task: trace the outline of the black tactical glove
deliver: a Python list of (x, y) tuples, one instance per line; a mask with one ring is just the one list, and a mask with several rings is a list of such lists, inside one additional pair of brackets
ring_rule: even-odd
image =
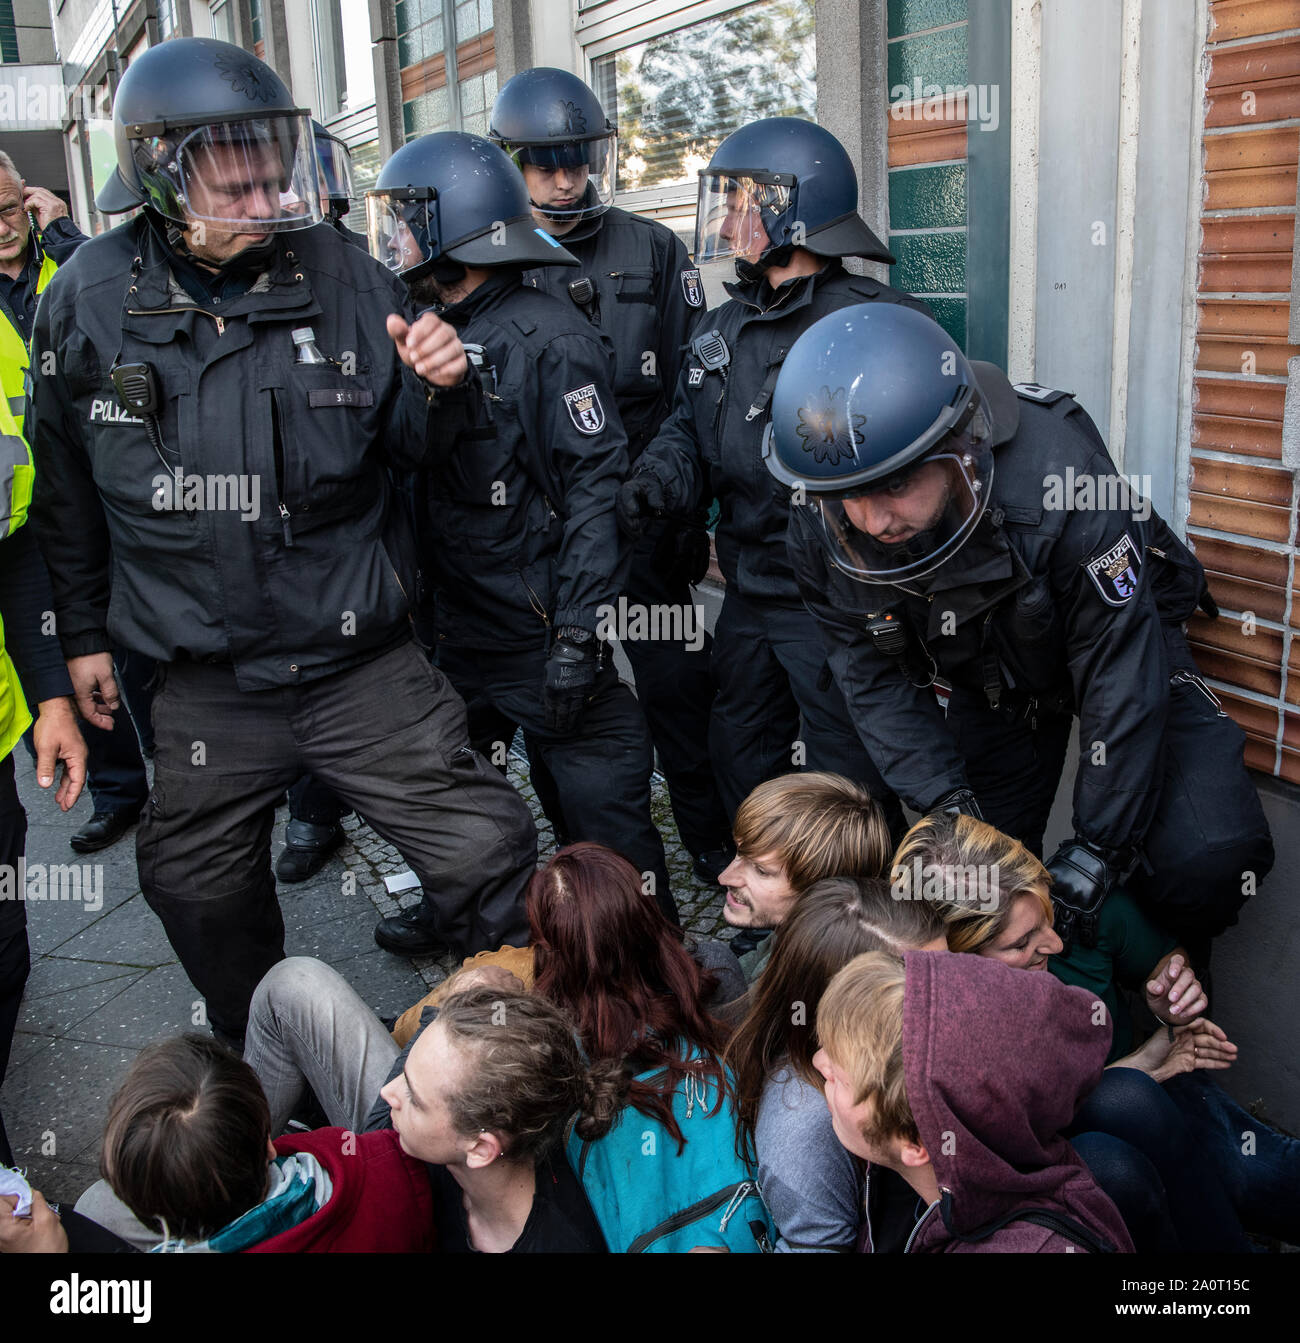
[(966, 815), (982, 821), (984, 818), (973, 793), (969, 788), (952, 789), (932, 803), (929, 812), (940, 812), (952, 815)]
[(547, 731), (563, 735), (572, 733), (579, 725), (587, 696), (594, 685), (598, 671), (596, 641), (591, 631), (569, 627), (556, 630), (556, 637), (546, 664), (543, 687), (544, 724)]
[(630, 538), (637, 539), (643, 534), (650, 520), (666, 506), (662, 486), (656, 477), (647, 473), (633, 476), (622, 484), (616, 502), (616, 509), (619, 525)]
[(1116, 883), (1116, 875), (1101, 851), (1084, 841), (1075, 840), (1062, 846), (1046, 865), (1054, 880), (1051, 893), (1055, 914), (1055, 930), (1064, 943), (1064, 953), (1068, 953), (1076, 939), (1083, 948), (1096, 946), (1100, 911), (1106, 897)]
[(702, 581), (708, 571), (710, 556), (710, 542), (709, 533), (702, 523), (675, 522), (668, 524), (656, 545), (652, 557), (652, 566), (670, 586), (694, 585)]

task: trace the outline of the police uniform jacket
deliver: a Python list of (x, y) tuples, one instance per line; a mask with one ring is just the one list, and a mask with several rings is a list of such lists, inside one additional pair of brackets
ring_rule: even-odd
[[(552, 266), (528, 270), (525, 280), (589, 316), (615, 347), (614, 397), (628, 440), (629, 457), (634, 461), (667, 415), (689, 332), (703, 310), (704, 296), (698, 270), (693, 268), (681, 239), (663, 224), (612, 207), (556, 238), (579, 261), (581, 269)], [(570, 295), (570, 284), (588, 278), (596, 291), (593, 303), (579, 310)]]
[[(832, 670), (848, 704), (856, 727), (886, 781), (912, 808), (924, 811), (950, 790), (966, 786), (963, 762), (930, 684), (935, 674), (1013, 720), (1053, 711), (1078, 713), (1081, 755), (1074, 796), (1075, 834), (1112, 854), (1126, 854), (1150, 823), (1161, 785), (1161, 742), (1168, 710), (1170, 669), (1166, 638), (1181, 640), (1181, 627), (1205, 592), (1202, 567), (1156, 514), (1118, 486), (1119, 476), (1091, 421), (1068, 394), (1039, 388), (1016, 398), (993, 365), (975, 365), (982, 387), (1000, 379), (1003, 405), (995, 422), (994, 474), (986, 512), (967, 542), (939, 570), (901, 586), (867, 584), (852, 579), (830, 561), (818, 538), (816, 505), (794, 508), (789, 547), (800, 589), (822, 630)], [(900, 619), (907, 639), (903, 654), (884, 653), (868, 630), (870, 615)]]
[[(790, 493), (766, 470), (761, 451), (767, 409), (783, 360), (799, 335), (820, 318), (840, 308), (869, 301), (900, 303), (929, 314), (924, 303), (873, 279), (849, 274), (837, 259), (812, 276), (791, 280), (774, 291), (765, 282), (726, 285), (732, 299), (702, 318), (679, 377), (672, 412), (636, 466), (637, 474), (650, 473), (662, 483), (669, 512), (685, 512), (716, 495), (722, 507), (715, 537), (717, 558), (728, 587), (744, 597), (797, 607), (801, 601), (786, 548)], [(702, 345), (715, 330), (724, 339), (727, 359), (719, 367), (701, 357)]]
[(490, 422), (464, 431), (435, 460), (428, 474), (426, 556), (431, 560), (439, 641), (459, 646), (497, 650), (544, 648), (551, 629), (570, 626), (596, 631), (602, 605), (616, 601), (626, 570), (626, 552), (618, 532), (614, 508), (617, 491), (627, 474), (626, 439), (611, 395), (612, 349), (574, 306), (521, 283), (521, 271), (511, 268), (498, 273), (442, 313), (483, 364), (480, 371)]
[[(53, 580), (58, 631), (67, 658), (109, 650), (115, 643), (165, 662), (184, 658), (233, 664), (240, 689), (255, 690), (306, 681), (363, 661), (409, 636), (408, 601), (381, 535), (389, 498), (385, 465), (411, 470), (422, 464), (436, 438), (480, 405), (476, 378), (438, 397), (401, 364), (384, 324), (390, 312), (410, 312), (401, 283), (325, 224), (279, 237), (268, 270), (243, 294), (205, 310), (178, 285), (161, 238), (142, 216), (86, 243), (60, 270), (43, 297), (34, 330), (31, 431), (37, 468), (32, 514)], [(145, 421), (124, 411), (109, 378), (113, 363), (150, 363), (158, 385), (157, 443)], [(309, 326), (326, 363), (299, 363), (291, 331)]]

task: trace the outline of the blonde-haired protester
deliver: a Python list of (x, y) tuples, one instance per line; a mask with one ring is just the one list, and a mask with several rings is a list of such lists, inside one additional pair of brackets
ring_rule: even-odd
[(838, 972), (822, 997), (816, 1018), (821, 1047), (815, 1057), (836, 1134), (849, 1152), (901, 1175), (917, 1196), (919, 1213), (904, 1249), (912, 1253), (1048, 1253), (1133, 1251), (1122, 1217), (1063, 1133), (1079, 1100), (1097, 1084), (1108, 1046), (1110, 1030), (1095, 1025), (1090, 995), (1045, 977), (1021, 975), (995, 962), (937, 952), (909, 951), (901, 958), (877, 951), (859, 956)]
[[(1188, 1249), (1246, 1249), (1240, 1227), (1292, 1242), (1300, 1235), (1300, 1145), (1242, 1111), (1209, 1074), (1230, 1067), (1238, 1052), (1221, 1029), (1203, 1016), (1207, 997), (1173, 938), (1153, 923), (1122, 889), (1111, 892), (1100, 911), (1094, 945), (1064, 947), (1055, 932), (1050, 873), (1024, 846), (985, 823), (963, 816), (928, 816), (911, 829), (896, 853), (890, 882), (898, 898), (932, 898), (948, 925), (948, 949), (1000, 960), (1018, 969), (1049, 969), (1059, 980), (1089, 989), (1115, 1026), (1105, 1078), (1077, 1116), (1073, 1132), (1110, 1133), (1145, 1154), (1160, 1172), (1181, 1244)], [(1139, 991), (1162, 1026), (1154, 1035), (1134, 1049), (1132, 1023), (1117, 989)]]

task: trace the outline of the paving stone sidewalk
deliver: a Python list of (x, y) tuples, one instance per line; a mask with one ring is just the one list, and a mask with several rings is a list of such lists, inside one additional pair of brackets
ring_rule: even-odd
[[(199, 996), (175, 958), (159, 921), (142, 899), (135, 862), (134, 832), (103, 852), (82, 857), (71, 850), (68, 839), (92, 814), (88, 794), (65, 816), (35, 784), (31, 763), (21, 749), (15, 757), (19, 791), (29, 818), (27, 854), (29, 889), (43, 864), (52, 890), (51, 864), (70, 864), (59, 879), (80, 882), (81, 899), (29, 900), (27, 911), (33, 964), (0, 1104), (18, 1164), (51, 1200), (73, 1201), (97, 1176), (99, 1146), (108, 1100), (138, 1050), (152, 1040), (193, 1028)], [(400, 855), (353, 815), (343, 821), (348, 839), (333, 859), (309, 882), (279, 888), (289, 955), (313, 955), (334, 966), (381, 1016), (398, 1015), (456, 967), (452, 957), (407, 960), (380, 950), (372, 940), (375, 922), (419, 897), (414, 890), (392, 897), (383, 878), (406, 869)], [(664, 838), (673, 889), (685, 926), (702, 935), (731, 936), (722, 916), (722, 892), (695, 879), (691, 856), (680, 844), (663, 781), (655, 776), (653, 814)], [(554, 852), (554, 835), (528, 782), (526, 761), (518, 754), (510, 760), (510, 776), (535, 811), (542, 857)], [(282, 849), (287, 808), (279, 810), (273, 840), (273, 859)]]

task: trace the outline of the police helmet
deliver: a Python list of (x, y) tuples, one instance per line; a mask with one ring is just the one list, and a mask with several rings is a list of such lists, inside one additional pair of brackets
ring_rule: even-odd
[(499, 91), (490, 116), (489, 137), (509, 154), (518, 166), (540, 169), (551, 186), (551, 199), (533, 202), (545, 217), (558, 222), (576, 222), (603, 214), (613, 203), (616, 180), (616, 127), (607, 118), (599, 100), (589, 86), (571, 72), (549, 67), (535, 67), (513, 76)]
[(433, 273), (437, 262), (445, 258), (464, 266), (578, 264), (577, 260), (535, 223), (524, 181), (504, 151), (483, 137), (459, 132), (440, 132), (421, 136), (404, 146), (384, 165), (373, 188), (366, 192), (367, 232), (370, 253), (409, 282)]
[(738, 275), (746, 281), (758, 277), (772, 264), (785, 264), (796, 246), (827, 257), (855, 256), (894, 265), (895, 259), (857, 213), (858, 187), (856, 174), (847, 152), (830, 132), (803, 118), (781, 117), (756, 120), (724, 139), (699, 177), (694, 258), (698, 265), (733, 257)]
[(320, 191), (323, 205), (332, 219), (340, 219), (349, 212), (352, 197), (356, 194), (350, 149), (344, 141), (332, 134), (314, 118), (311, 123), (320, 178)]
[(794, 492), (794, 507), (806, 508), (833, 564), (851, 577), (867, 583), (899, 583), (928, 574), (949, 560), (971, 535), (987, 507), (993, 477), (994, 447), (1016, 415), (1015, 396), (998, 370), (981, 364), (982, 379), (950, 336), (929, 317), (901, 305), (878, 302), (843, 308), (814, 323), (794, 343), (777, 378), (762, 451), (769, 472)]
[(144, 205), (180, 225), (207, 224), (225, 231), (264, 232), (311, 226), (323, 219), (309, 112), (295, 106), (290, 90), (270, 67), (239, 46), (207, 38), (177, 38), (144, 51), (125, 71), (114, 98), (113, 121), (118, 166), (95, 200), (104, 213), (119, 213)]

